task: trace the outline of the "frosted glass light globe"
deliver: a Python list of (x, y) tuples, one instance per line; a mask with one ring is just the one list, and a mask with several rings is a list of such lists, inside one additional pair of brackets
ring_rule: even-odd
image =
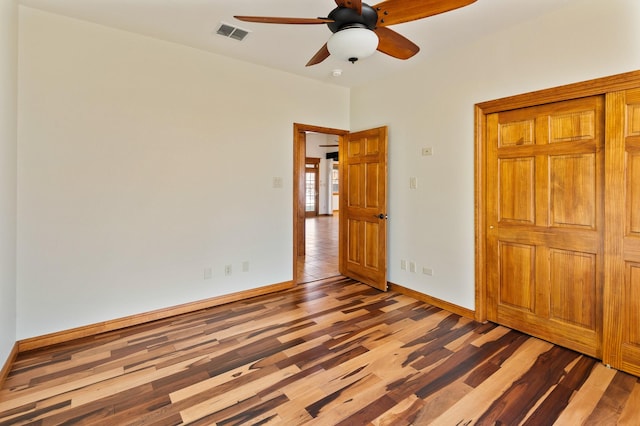
[(354, 62), (358, 60), (372, 55), (377, 49), (379, 41), (378, 37), (373, 31), (366, 28), (354, 27), (343, 29), (333, 34), (329, 39), (327, 43), (327, 47), (331, 55), (345, 61)]

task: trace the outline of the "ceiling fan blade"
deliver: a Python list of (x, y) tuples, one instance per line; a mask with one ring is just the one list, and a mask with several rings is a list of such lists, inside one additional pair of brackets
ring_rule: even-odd
[(377, 26), (387, 26), (420, 19), (435, 15), (466, 6), (473, 3), (478, 0), (386, 0), (372, 7), (378, 12), (378, 21)]
[(398, 59), (407, 59), (413, 56), (419, 52), (420, 48), (410, 40), (398, 33), (386, 27), (377, 27), (374, 31), (378, 36), (379, 42), (377, 50)]
[(327, 46), (326, 42), (320, 49), (309, 61), (306, 65), (307, 66), (311, 66), (319, 63), (323, 61), (330, 56), (330, 53), (327, 47)]
[(265, 23), (276, 24), (322, 24), (331, 23), (335, 21), (333, 19), (325, 18), (301, 18), (279, 17), (246, 16), (234, 16), (236, 19), (247, 22)]
[(336, 4), (340, 7), (344, 7), (348, 8), (353, 9), (358, 12), (358, 14), (362, 15), (362, 1), (360, 0), (335, 0)]

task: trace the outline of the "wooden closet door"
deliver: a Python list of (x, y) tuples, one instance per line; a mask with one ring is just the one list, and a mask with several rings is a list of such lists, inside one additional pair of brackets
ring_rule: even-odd
[(607, 174), (605, 203), (607, 207), (606, 215), (607, 235), (605, 241), (605, 250), (607, 254), (605, 281), (605, 317), (604, 348), (603, 361), (614, 367), (640, 376), (640, 89), (624, 91), (607, 94), (607, 133), (606, 162)]
[(487, 319), (596, 357), (601, 357), (602, 351), (603, 205), (604, 158), (603, 153), (603, 97), (597, 96), (487, 115)]

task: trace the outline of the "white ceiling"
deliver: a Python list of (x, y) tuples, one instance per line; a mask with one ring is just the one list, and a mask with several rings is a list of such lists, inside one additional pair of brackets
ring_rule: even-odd
[[(315, 66), (305, 67), (307, 62), (332, 34), (325, 25), (278, 25), (241, 22), (233, 18), (234, 15), (280, 16), (289, 17), (324, 17), (336, 6), (333, 0), (56, 0), (20, 0), (23, 5), (176, 43), (334, 84), (351, 87), (430, 61), (443, 49), (449, 49), (505, 27), (514, 25), (580, 0), (479, 0), (467, 7), (417, 21), (389, 27), (420, 45), (421, 50), (416, 56), (405, 61), (392, 58), (379, 52), (354, 64), (330, 58)], [(242, 42), (215, 34), (219, 24), (224, 22), (251, 32)], [(331, 72), (337, 68), (343, 71), (341, 77), (333, 77)]]

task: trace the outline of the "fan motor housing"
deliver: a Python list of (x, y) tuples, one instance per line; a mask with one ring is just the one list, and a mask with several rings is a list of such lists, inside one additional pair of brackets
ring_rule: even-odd
[(345, 7), (337, 7), (329, 13), (328, 18), (332, 19), (335, 21), (327, 24), (327, 25), (332, 32), (335, 33), (348, 26), (364, 26), (373, 31), (376, 27), (378, 16), (377, 12), (371, 7), (363, 3), (362, 6), (362, 15), (358, 14), (356, 10)]

